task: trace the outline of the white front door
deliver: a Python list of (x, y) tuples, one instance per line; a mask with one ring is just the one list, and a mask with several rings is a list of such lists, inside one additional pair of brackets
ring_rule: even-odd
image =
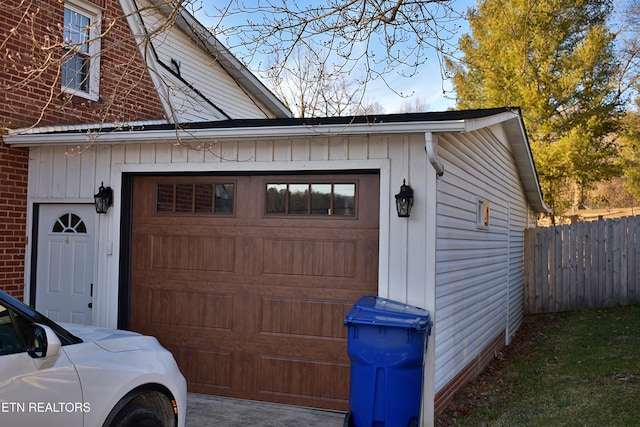
[(42, 204), (40, 208), (37, 248), (36, 285), (36, 309), (55, 321), (89, 325), (92, 324), (92, 300), (94, 269), (95, 209), (93, 204)]

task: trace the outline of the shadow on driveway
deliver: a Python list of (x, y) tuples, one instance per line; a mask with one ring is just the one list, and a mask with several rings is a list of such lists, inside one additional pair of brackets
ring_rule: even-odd
[(244, 427), (248, 426), (257, 427), (343, 427), (345, 414), (341, 412), (253, 401), (226, 398), (192, 393), (188, 393), (188, 404), (186, 420), (186, 427)]

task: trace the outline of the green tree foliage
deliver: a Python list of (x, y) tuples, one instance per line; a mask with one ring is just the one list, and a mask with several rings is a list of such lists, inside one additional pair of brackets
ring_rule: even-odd
[(638, 200), (640, 200), (640, 117), (637, 112), (628, 112), (624, 119), (620, 139), (620, 162), (624, 172), (624, 186), (626, 190)]
[(606, 26), (613, 10), (610, 0), (577, 0), (569, 2), (562, 0), (479, 0), (477, 8), (469, 11), (470, 33), (460, 38), (460, 47), (464, 57), (460, 62), (447, 61), (446, 66), (453, 79), (459, 108), (479, 108), (505, 106), (520, 106), (522, 110), (545, 199), (554, 212), (561, 212), (573, 203), (573, 186), (577, 186), (582, 202), (586, 191), (595, 182), (618, 175), (621, 170), (613, 160), (617, 154), (617, 148), (610, 136), (615, 131), (621, 108), (622, 94), (617, 85), (620, 69), (615, 50), (615, 34)]

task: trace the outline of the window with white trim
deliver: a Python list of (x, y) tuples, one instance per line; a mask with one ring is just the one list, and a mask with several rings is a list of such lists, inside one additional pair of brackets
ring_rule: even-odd
[(99, 8), (88, 3), (75, 1), (66, 1), (64, 8), (64, 17), (63, 40), (64, 49), (61, 70), (62, 91), (64, 92), (94, 100), (98, 100), (99, 90), (100, 27), (101, 13)]

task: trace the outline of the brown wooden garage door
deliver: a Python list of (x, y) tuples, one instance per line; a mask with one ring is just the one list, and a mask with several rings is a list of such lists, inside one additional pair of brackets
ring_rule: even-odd
[(379, 203), (379, 175), (363, 173), (333, 175), (138, 177), (134, 179), (134, 207), (132, 237), (131, 329), (157, 337), (175, 356), (188, 382), (190, 391), (240, 398), (343, 410), (347, 410), (350, 364), (346, 349), (346, 329), (342, 322), (350, 307), (363, 294), (377, 294)]

